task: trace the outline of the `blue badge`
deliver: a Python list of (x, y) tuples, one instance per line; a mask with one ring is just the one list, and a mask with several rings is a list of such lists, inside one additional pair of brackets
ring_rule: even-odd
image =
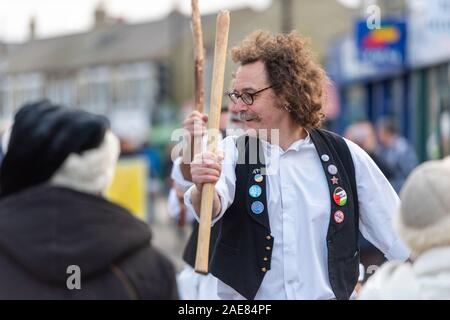
[(264, 178), (263, 177), (261, 174), (256, 174), (254, 177), (255, 182), (260, 183), (262, 182)]
[(252, 202), (251, 209), (254, 214), (260, 214), (264, 211), (264, 207), (263, 203), (259, 201)]
[(260, 196), (262, 192), (262, 190), (260, 186), (256, 185), (252, 185), (249, 189), (249, 193), (251, 197), (256, 198)]

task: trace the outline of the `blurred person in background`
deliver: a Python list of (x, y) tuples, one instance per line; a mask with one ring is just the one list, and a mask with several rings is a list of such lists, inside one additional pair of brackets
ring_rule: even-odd
[(121, 147), (121, 156), (135, 155), (141, 153), (145, 145), (148, 141), (149, 132), (148, 115), (140, 110), (118, 109), (113, 111), (110, 117), (112, 130), (119, 140)]
[(374, 126), (369, 121), (361, 120), (355, 122), (348, 127), (344, 133), (344, 137), (352, 141), (362, 148), (372, 159), (388, 180), (391, 178), (392, 174), (389, 167), (380, 156), (378, 156), (376, 152), (378, 148), (377, 138)]
[[(17, 113), (11, 130), (2, 143), (6, 152), (0, 171), (0, 299), (174, 299), (178, 298), (173, 265), (152, 246), (150, 230), (146, 224), (135, 218), (125, 209), (106, 200), (103, 195), (111, 181), (120, 150), (118, 140), (110, 130), (108, 120), (103, 117), (76, 110), (63, 108), (45, 101), (25, 105)], [(70, 287), (70, 271), (72, 267), (79, 268), (78, 287)]]
[[(392, 175), (389, 168), (379, 156), (375, 153), (378, 146), (376, 134), (374, 126), (368, 121), (361, 120), (355, 122), (347, 128), (344, 134), (344, 137), (352, 141), (362, 148), (372, 159), (388, 180)], [(360, 282), (364, 282), (371, 275), (370, 271), (375, 266), (375, 267), (379, 266), (386, 261), (386, 260), (382, 252), (363, 237), (361, 233), (359, 235), (360, 246), (361, 262), (363, 266), (360, 267)], [(366, 274), (365, 270), (369, 270), (369, 272)]]
[[(121, 152), (117, 166), (118, 176), (115, 177), (113, 187), (120, 185), (122, 189), (114, 189), (114, 200), (130, 209), (134, 208), (133, 212), (145, 217), (147, 223), (152, 224), (154, 220), (156, 211), (155, 204), (164, 187), (161, 182), (160, 178), (161, 174), (161, 158), (159, 152), (153, 147), (149, 145), (150, 128), (149, 117), (147, 113), (141, 109), (129, 110), (131, 109), (116, 109), (110, 114), (111, 127), (112, 131), (119, 139)], [(134, 170), (139, 171), (139, 174), (121, 174), (122, 170)]]
[(385, 164), (388, 167), (391, 174), (390, 178), (388, 179), (396, 192), (399, 193), (406, 179), (411, 172), (418, 164), (417, 157), (414, 150), (407, 140), (399, 135), (397, 127), (393, 119), (389, 117), (382, 117), (377, 123), (377, 133), (380, 144), (377, 153), (379, 157)]
[(401, 202), (398, 215), (395, 222), (395, 226), (400, 236), (411, 249), (413, 261), (408, 263), (388, 262), (380, 268), (361, 290), (359, 298), (364, 299), (450, 299), (450, 198), (447, 194), (450, 189), (450, 156), (444, 159), (426, 162), (415, 169), (408, 178), (400, 194)]
[[(177, 225), (182, 228), (188, 223), (192, 223), (194, 227), (197, 223), (192, 214), (186, 214), (186, 209), (183, 198), (185, 192), (192, 184), (190, 173), (190, 167), (189, 163), (183, 163), (182, 157), (178, 157), (173, 162), (171, 169), (170, 180), (171, 188), (168, 197), (168, 204), (169, 214), (173, 219), (177, 220)], [(193, 109), (193, 103), (186, 103), (180, 108), (184, 115), (183, 124), (183, 128), (187, 134), (185, 138), (184, 143), (193, 141), (195, 134), (204, 135), (207, 129), (206, 126), (207, 116), (191, 110)], [(219, 130), (222, 138), (227, 136), (227, 130), (243, 130), (243, 124), (237, 113), (230, 112), (228, 105), (223, 105), (221, 109), (221, 115), (219, 121)], [(203, 138), (203, 144), (207, 141)], [(188, 153), (192, 152), (189, 147)], [(186, 149), (186, 144), (184, 148)]]
[[(173, 218), (178, 218), (178, 226), (182, 226), (186, 223), (192, 223), (193, 229), (185, 248), (183, 255), (183, 259), (186, 263), (185, 267), (180, 273), (178, 277), (179, 292), (182, 299), (191, 300), (218, 299), (217, 292), (217, 280), (212, 274), (204, 275), (196, 273), (194, 269), (195, 264), (198, 234), (198, 224), (192, 212), (187, 211), (183, 200), (184, 192), (193, 185), (190, 177), (189, 164), (182, 163), (182, 158), (180, 157), (175, 160), (172, 170), (171, 176), (174, 182), (174, 186), (170, 192), (168, 201), (169, 213)], [(196, 111), (189, 113), (183, 123), (184, 128), (188, 134), (187, 141), (192, 141), (195, 135), (202, 136), (206, 133), (206, 128), (207, 116), (203, 115)], [(222, 137), (226, 136), (227, 130), (238, 129), (242, 129), (242, 122), (232, 113), (230, 114), (228, 106), (222, 106), (219, 127)], [(211, 230), (209, 258), (211, 257), (214, 250), (220, 227), (220, 223), (216, 223)], [(187, 167), (187, 171), (182, 169), (183, 166)]]
[(439, 159), (444, 157), (450, 155), (450, 98), (442, 100), (441, 108), (439, 112), (437, 122), (437, 126), (430, 133), (427, 139), (426, 150), (427, 148), (427, 155), (429, 159)]

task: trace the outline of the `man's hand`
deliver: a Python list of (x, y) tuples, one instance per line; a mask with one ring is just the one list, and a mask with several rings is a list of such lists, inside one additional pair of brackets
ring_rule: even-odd
[[(195, 185), (195, 188), (192, 193), (192, 203), (199, 216), (200, 210), (201, 196), (203, 185), (206, 183), (211, 183), (216, 184), (220, 177), (222, 169), (221, 163), (224, 158), (223, 152), (218, 150), (217, 154), (209, 152), (201, 153), (195, 156), (191, 166), (191, 171), (192, 181)], [(219, 213), (221, 207), (218, 195), (215, 192), (213, 204), (213, 217)]]
[[(184, 145), (183, 156), (183, 160), (180, 167), (182, 173), (185, 180), (192, 181), (191, 173), (189, 164), (190, 164), (195, 152), (201, 152), (201, 138), (207, 132), (206, 124), (208, 120), (208, 116), (197, 111), (191, 111), (186, 118), (183, 123), (183, 127), (186, 131), (187, 137), (186, 135), (185, 141), (188, 142)], [(194, 145), (194, 138), (198, 141), (196, 145)]]
[(186, 118), (183, 123), (183, 127), (189, 134), (191, 138), (195, 137), (199, 137), (203, 136), (206, 132), (206, 124), (208, 121), (208, 116), (197, 111), (191, 111)]
[(219, 179), (221, 173), (222, 167), (221, 163), (224, 157), (222, 152), (218, 152), (218, 155), (210, 152), (204, 152), (206, 153), (201, 153), (195, 156), (193, 161), (191, 165), (191, 171), (192, 181), (196, 186), (197, 189), (200, 193), (202, 190), (203, 184), (207, 183), (211, 183), (215, 184)]

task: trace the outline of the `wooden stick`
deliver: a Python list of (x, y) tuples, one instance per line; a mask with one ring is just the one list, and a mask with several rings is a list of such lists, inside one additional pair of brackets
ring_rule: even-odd
[[(195, 61), (195, 69), (194, 73), (195, 79), (195, 101), (194, 110), (203, 113), (204, 111), (204, 50), (201, 20), (198, 3), (198, 0), (191, 0), (192, 16), (192, 25)], [(195, 155), (202, 151), (202, 136), (194, 136), (184, 141), (182, 158), (182, 162), (180, 166), (181, 171), (186, 180), (192, 180), (190, 169), (190, 165)], [(178, 221), (181, 228), (185, 225), (186, 217), (185, 218), (186, 212), (182, 210), (180, 213)]]
[[(203, 113), (204, 111), (204, 51), (203, 38), (200, 13), (199, 11), (198, 0), (191, 0), (192, 16), (192, 25), (195, 60), (195, 101), (194, 110)], [(193, 136), (185, 142), (183, 149), (182, 160), (180, 167), (184, 177), (188, 180), (192, 180), (190, 172), (190, 165), (195, 155), (202, 151), (202, 136)], [(186, 212), (182, 210), (179, 216), (179, 226), (185, 226)]]
[(202, 113), (204, 112), (204, 50), (202, 28), (200, 15), (198, 3), (198, 0), (192, 0), (191, 4), (192, 6), (192, 21), (194, 40), (195, 62), (195, 110), (196, 110)]
[[(220, 11), (217, 18), (216, 27), (216, 34), (215, 51), (212, 82), (211, 93), (211, 100), (208, 124), (208, 151), (215, 153), (217, 148), (220, 117), (222, 102), (226, 57), (228, 42), (228, 37), (230, 21), (230, 15), (228, 11)], [(209, 183), (204, 185), (202, 189), (200, 222), (195, 267), (196, 271), (204, 274), (208, 273), (209, 259), (209, 248), (211, 227), (213, 200), (215, 192), (214, 184)]]
[[(205, 112), (204, 111), (204, 52), (203, 37), (201, 19), (198, 3), (198, 0), (192, 0), (191, 4), (192, 6), (192, 21), (194, 40), (195, 62), (195, 110), (201, 113)], [(194, 156), (202, 151), (202, 136), (194, 136), (191, 145), (191, 151), (190, 149), (191, 161), (194, 157)]]

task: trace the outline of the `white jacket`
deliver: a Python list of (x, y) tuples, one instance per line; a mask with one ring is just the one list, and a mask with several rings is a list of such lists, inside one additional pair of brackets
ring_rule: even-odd
[(383, 265), (368, 281), (361, 291), (358, 299), (367, 300), (400, 300), (411, 299), (420, 300), (443, 299), (450, 299), (450, 246), (430, 249), (422, 253), (413, 264), (396, 262), (389, 262)]

